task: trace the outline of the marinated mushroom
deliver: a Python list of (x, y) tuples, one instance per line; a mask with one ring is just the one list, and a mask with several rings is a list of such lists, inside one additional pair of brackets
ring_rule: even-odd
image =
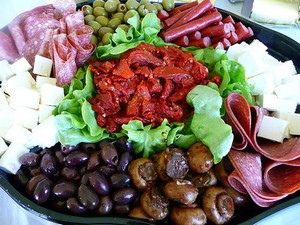
[(217, 183), (217, 179), (213, 170), (212, 169), (205, 173), (203, 173), (193, 174), (190, 179), (193, 184), (198, 188), (208, 187), (209, 186), (216, 185)]
[(144, 192), (141, 196), (140, 199), (140, 204), (142, 208), (148, 216), (149, 216), (156, 220), (162, 220), (166, 218), (168, 216), (169, 212), (169, 202), (168, 198), (165, 197), (161, 189), (157, 187), (152, 187)]
[(206, 224), (207, 220), (206, 216), (204, 212), (201, 208), (189, 208), (173, 207), (170, 214), (171, 222), (172, 220), (173, 225), (202, 225)]
[(143, 191), (147, 189), (145, 188), (151, 187), (157, 178), (158, 177), (154, 164), (152, 160), (148, 158), (139, 158), (130, 162), (130, 163), (128, 167), (128, 172), (131, 178), (133, 183), (138, 190)]
[(198, 195), (198, 189), (190, 181), (186, 180), (174, 180), (166, 183), (163, 189), (165, 196), (171, 200), (187, 205), (194, 203)]
[(174, 179), (183, 179), (186, 175), (188, 173), (189, 167), (188, 165), (186, 156), (183, 150), (179, 148), (172, 148), (170, 147), (163, 151), (154, 155), (153, 158), (159, 177), (165, 182)]
[(228, 181), (228, 175), (232, 172), (233, 168), (233, 167), (228, 157), (224, 157), (221, 162), (220, 162), (214, 166), (215, 174), (219, 182), (221, 182), (223, 186), (227, 187), (231, 187), (231, 186)]
[(128, 216), (131, 217), (143, 219), (146, 219), (150, 221), (154, 221), (154, 219), (146, 214), (144, 210), (143, 210), (141, 206), (137, 206), (135, 207), (129, 212)]
[(196, 173), (204, 173), (208, 171), (212, 168), (213, 164), (213, 157), (208, 147), (204, 145), (204, 144), (200, 142), (197, 142), (192, 145), (189, 148), (187, 152), (187, 156), (188, 164), (191, 170)]
[(223, 224), (227, 222), (231, 219), (233, 215), (235, 210), (234, 203), (232, 197), (228, 194), (224, 188), (215, 186), (211, 186), (206, 189), (203, 195), (203, 209), (206, 214), (207, 218), (211, 221), (216, 224)]
[(247, 202), (249, 198), (249, 195), (238, 192), (238, 191), (231, 187), (225, 187), (226, 191), (232, 198), (235, 206), (237, 207), (244, 206)]

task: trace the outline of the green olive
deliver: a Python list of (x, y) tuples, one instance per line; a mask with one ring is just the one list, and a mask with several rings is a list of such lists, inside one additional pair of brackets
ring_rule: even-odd
[(98, 46), (103, 46), (104, 45), (102, 41), (102, 40), (98, 42)]
[(114, 18), (112, 19), (108, 22), (107, 27), (111, 27), (114, 31), (121, 23), (121, 20), (118, 18)]
[(110, 27), (101, 27), (98, 32), (99, 39), (100, 37), (102, 40), (102, 36), (103, 37), (105, 33), (114, 33), (114, 29), (113, 29)]
[(105, 46), (106, 45), (110, 43), (110, 36), (113, 34), (111, 33), (105, 33), (102, 38), (102, 42)]
[(127, 2), (125, 4), (128, 10), (133, 10), (131, 9), (136, 10), (137, 10), (140, 4), (140, 3), (135, 0), (127, 0)]
[(85, 23), (87, 24), (91, 21), (94, 21), (95, 20), (95, 16), (93, 15), (86, 15), (84, 18)]
[(81, 9), (85, 16), (86, 15), (91, 15), (93, 12), (93, 7), (89, 5), (83, 5)]
[(162, 0), (162, 4), (163, 8), (167, 11), (169, 11), (173, 9), (174, 9), (175, 5), (175, 1), (173, 0)]
[(88, 25), (92, 27), (94, 31), (93, 33), (96, 34), (98, 33), (98, 31), (101, 27), (101, 25), (96, 21), (90, 21), (89, 20)]
[(103, 0), (95, 0), (93, 3), (93, 8), (101, 6), (99, 7), (103, 7), (105, 3), (105, 1)]
[(155, 5), (148, 3), (150, 4), (145, 4), (145, 8), (147, 9), (149, 13), (153, 13), (157, 14), (158, 12), (157, 7), (156, 9)]
[(141, 0), (140, 2), (140, 6), (141, 5), (149, 4), (151, 2), (148, 0)]
[(91, 38), (90, 43), (93, 44), (98, 45), (98, 40), (97, 36), (93, 34)]
[(123, 22), (124, 18), (124, 13), (118, 12), (113, 14), (112, 13), (111, 19), (118, 18), (120, 19), (121, 23)]
[(117, 12), (127, 13), (125, 12), (127, 12), (127, 8), (125, 4), (124, 3), (120, 3), (122, 4), (119, 4), (117, 8)]
[(159, 11), (163, 9), (163, 8), (162, 4), (158, 3), (153, 3), (153, 4), (157, 9), (157, 11)]
[(109, 0), (105, 3), (104, 8), (108, 13), (113, 13), (117, 10), (117, 6), (118, 6), (115, 1), (111, 0)]
[(107, 26), (107, 24), (109, 21), (109, 19), (107, 17), (103, 16), (99, 16), (94, 19), (102, 26)]
[(130, 27), (128, 24), (121, 24), (117, 27), (122, 29), (127, 33)]
[(133, 10), (130, 10), (126, 12), (123, 19), (126, 24), (128, 20), (128, 19), (132, 17), (136, 14), (137, 14), (137, 11)]
[(99, 16), (104, 16), (108, 17), (108, 14), (106, 10), (102, 7), (98, 6), (99, 7), (95, 7), (93, 10), (94, 17), (95, 15), (96, 17)]
[(148, 13), (149, 13), (148, 9), (144, 6), (146, 5), (141, 5), (137, 8), (139, 9), (137, 10), (141, 17), (143, 17)]

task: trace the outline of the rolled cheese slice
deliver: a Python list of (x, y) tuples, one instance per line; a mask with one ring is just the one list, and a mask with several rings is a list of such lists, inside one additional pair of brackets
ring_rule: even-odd
[(300, 0), (254, 0), (253, 7), (250, 17), (252, 19), (257, 22), (269, 24), (290, 25), (295, 24), (299, 17), (299, 2)]

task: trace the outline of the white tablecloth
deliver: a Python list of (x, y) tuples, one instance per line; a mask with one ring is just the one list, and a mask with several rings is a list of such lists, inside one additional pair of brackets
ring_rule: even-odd
[[(55, 225), (55, 223), (49, 222), (43, 219), (31, 214), (26, 212), (18, 205), (0, 188), (0, 225)], [(14, 18), (14, 16), (24, 11), (47, 2), (46, 0), (13, 0), (7, 1), (1, 5), (1, 11), (0, 28), (4, 26)], [(300, 205), (298, 205), (281, 213), (282, 214), (276, 214), (272, 217), (272, 221), (276, 221), (276, 223), (272, 223), (278, 225), (282, 224), (297, 225), (292, 221), (300, 221), (300, 217), (299, 213), (294, 213), (300, 210)], [(226, 0), (216, 0), (215, 3), (216, 6), (233, 12), (237, 14), (240, 14), (242, 6), (242, 3), (231, 4)], [(300, 43), (300, 30), (293, 27), (287, 28), (282, 28), (276, 27), (274, 29), (286, 35), (291, 37)], [(269, 224), (270, 220), (265, 220), (258, 224), (261, 225), (265, 225)], [(285, 223), (283, 222), (289, 221), (291, 222)], [(48, 0), (49, 3), (51, 0)]]

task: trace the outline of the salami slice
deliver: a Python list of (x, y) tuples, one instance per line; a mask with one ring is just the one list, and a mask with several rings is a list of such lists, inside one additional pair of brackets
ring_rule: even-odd
[(300, 190), (300, 156), (299, 158), (288, 162), (276, 162), (272, 161), (267, 164), (264, 175), (264, 179), (266, 184), (270, 190), (279, 194), (290, 194), (294, 193), (299, 190)]
[(254, 202), (258, 205), (262, 207), (267, 207), (273, 205), (277, 201), (287, 196), (287, 194), (279, 194), (272, 191), (267, 187), (264, 181), (263, 177), (261, 157), (260, 153), (241, 151), (231, 150), (228, 155), (228, 156), (232, 163), (236, 171), (230, 175), (228, 179), (230, 184), (237, 190), (241, 190), (241, 187), (237, 187), (236, 184), (238, 183), (244, 187), (252, 198)]
[(0, 31), (0, 60), (6, 60), (10, 63), (12, 63), (17, 59), (20, 57), (20, 56), (12, 38), (10, 35), (2, 31)]

